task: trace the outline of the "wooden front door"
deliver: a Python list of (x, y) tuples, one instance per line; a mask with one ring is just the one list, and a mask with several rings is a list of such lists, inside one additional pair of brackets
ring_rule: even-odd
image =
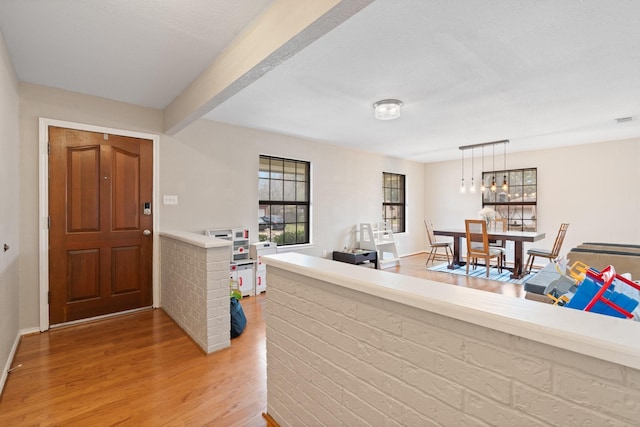
[[(50, 218), (49, 237), (49, 324), (57, 324), (152, 305), (152, 259), (153, 225), (151, 211), (153, 171), (152, 160), (153, 144), (150, 140), (62, 128), (51, 126), (49, 130), (49, 214)], [(147, 214), (144, 203), (149, 203)]]

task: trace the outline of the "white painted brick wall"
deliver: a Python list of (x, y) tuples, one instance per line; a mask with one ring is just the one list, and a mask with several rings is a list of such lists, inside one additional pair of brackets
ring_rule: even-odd
[(230, 258), (228, 247), (204, 248), (165, 236), (161, 236), (161, 306), (167, 313), (207, 354), (230, 346), (229, 264)]
[(268, 266), (270, 289), (266, 296), (268, 412), (282, 426), (513, 426), (640, 426), (640, 371), (399, 304)]

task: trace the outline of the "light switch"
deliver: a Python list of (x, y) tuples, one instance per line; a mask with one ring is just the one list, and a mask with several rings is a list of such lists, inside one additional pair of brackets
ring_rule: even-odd
[(164, 195), (163, 198), (163, 204), (166, 205), (177, 205), (178, 203), (178, 196), (176, 195)]

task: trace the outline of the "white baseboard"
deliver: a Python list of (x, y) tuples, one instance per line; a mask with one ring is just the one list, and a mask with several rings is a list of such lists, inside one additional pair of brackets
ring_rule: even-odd
[(39, 328), (37, 327), (33, 327), (35, 328), (24, 329), (20, 331), (20, 336), (28, 335), (31, 334), (35, 333), (39, 333), (41, 332)]
[(398, 257), (403, 258), (412, 256), (422, 254), (428, 253), (425, 251), (417, 251), (419, 252), (415, 252), (403, 254)]
[[(8, 377), (9, 371), (13, 362), (21, 336), (24, 334), (21, 330), (16, 336), (7, 360), (3, 370), (2, 371), (2, 375), (0, 378), (0, 395), (4, 389), (5, 384)], [(34, 330), (39, 331), (37, 328)]]

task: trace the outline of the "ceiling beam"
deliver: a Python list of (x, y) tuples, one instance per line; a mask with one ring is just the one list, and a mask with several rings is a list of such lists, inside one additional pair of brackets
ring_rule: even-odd
[(164, 109), (164, 130), (166, 134), (173, 135), (204, 115), (306, 47), (374, 1), (370, 0), (277, 0), (228, 46), (222, 54)]

